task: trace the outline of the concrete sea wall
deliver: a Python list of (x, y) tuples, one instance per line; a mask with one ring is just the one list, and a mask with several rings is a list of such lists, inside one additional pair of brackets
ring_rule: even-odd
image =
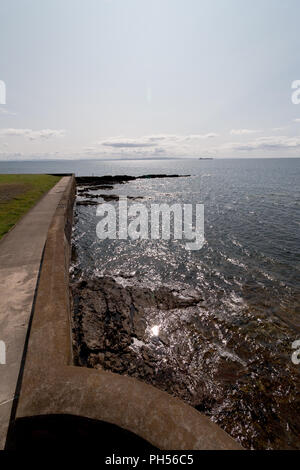
[(42, 259), (49, 228), (54, 214), (70, 179), (70, 175), (66, 177), (62, 177), (59, 182), (36, 203), (0, 241), (0, 339), (5, 350), (5, 357), (0, 358), (0, 449), (4, 449), (9, 425), (13, 420), (17, 404), (29, 334)]

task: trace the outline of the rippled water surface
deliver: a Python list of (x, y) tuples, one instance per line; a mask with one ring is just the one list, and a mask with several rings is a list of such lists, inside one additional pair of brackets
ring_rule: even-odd
[[(77, 206), (73, 239), (76, 254), (72, 268), (73, 283), (86, 279), (97, 279), (105, 283), (101, 293), (107, 301), (116, 284), (121, 297), (127, 295), (148, 298), (152, 291), (155, 300), (149, 300), (145, 308), (144, 328), (139, 328), (128, 353), (124, 349), (122, 363), (109, 360), (101, 353), (102, 367), (139, 377), (182, 398), (208, 415), (247, 448), (264, 449), (300, 449), (300, 367), (291, 363), (292, 343), (300, 338), (300, 240), (300, 159), (267, 160), (158, 161), (98, 162), (74, 163), (75, 170), (70, 168), (71, 162), (61, 163), (58, 171), (74, 171), (82, 175), (126, 174), (135, 176), (149, 173), (190, 174), (191, 177), (141, 180), (117, 185), (111, 190), (101, 192), (142, 197), (142, 201), (149, 207), (151, 203), (203, 203), (205, 207), (205, 246), (199, 251), (185, 251), (185, 241), (99, 241), (96, 235), (96, 206)], [(93, 295), (99, 288), (92, 287)]]

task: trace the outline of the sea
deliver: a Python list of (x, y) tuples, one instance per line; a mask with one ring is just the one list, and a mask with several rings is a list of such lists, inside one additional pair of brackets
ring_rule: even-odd
[(197, 292), (201, 294), (201, 307), (189, 317), (188, 311), (164, 314), (150, 320), (170, 338), (165, 353), (165, 361), (175, 369), (181, 363), (178, 371), (188, 390), (186, 401), (209, 416), (248, 449), (300, 449), (300, 366), (292, 359), (294, 342), (300, 339), (300, 159), (281, 158), (277, 159), (149, 160), (73, 160), (0, 162), (0, 173), (73, 173), (77, 176), (127, 175), (136, 176), (152, 174), (185, 175), (181, 178), (137, 179), (100, 192), (137, 198), (148, 207), (154, 203), (204, 205), (204, 245), (200, 250), (188, 251), (184, 240), (98, 240), (96, 229), (99, 218), (96, 214), (96, 206), (76, 206), (73, 239), (77, 254), (72, 272), (88, 277), (112, 277), (125, 285), (131, 279), (154, 290), (161, 286), (184, 292)]

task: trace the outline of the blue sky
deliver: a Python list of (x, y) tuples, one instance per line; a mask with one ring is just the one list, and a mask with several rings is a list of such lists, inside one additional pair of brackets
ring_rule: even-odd
[(0, 79), (6, 83), (6, 104), (0, 105), (0, 159), (33, 158), (103, 158), (199, 157), (203, 156), (228, 157), (283, 157), (300, 156), (300, 107), (291, 102), (291, 83), (300, 78), (299, 0), (42, 0), (0, 0)]

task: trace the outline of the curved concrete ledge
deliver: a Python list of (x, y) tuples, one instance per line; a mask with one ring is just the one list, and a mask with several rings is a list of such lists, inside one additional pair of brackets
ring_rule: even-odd
[(110, 450), (120, 452), (127, 456), (129, 452), (136, 456), (137, 450), (142, 453), (146, 452), (157, 453), (157, 449), (140, 437), (118, 426), (105, 422), (69, 415), (41, 415), (36, 417), (22, 418), (17, 421), (17, 430), (16, 434), (17, 438), (16, 447), (22, 451), (34, 451), (41, 448), (49, 452), (50, 449), (69, 450), (74, 452), (74, 449), (83, 449), (88, 452), (93, 452), (100, 447), (106, 450), (108, 454)]
[[(167, 450), (242, 449), (237, 443), (213, 422), (190, 406), (164, 392), (133, 378), (104, 371), (72, 366), (72, 349), (69, 289), (69, 272), (70, 242), (73, 206), (75, 191), (75, 182), (73, 177), (62, 197), (49, 229), (39, 283), (23, 378), (13, 433), (7, 446), (12, 448), (22, 441), (20, 434), (24, 436), (32, 429), (32, 423), (49, 417), (57, 416), (58, 424), (62, 416), (84, 418), (97, 421), (108, 426), (114, 425), (132, 434), (132, 438), (138, 436), (156, 448)], [(114, 448), (118, 448), (118, 442), (113, 441)]]

